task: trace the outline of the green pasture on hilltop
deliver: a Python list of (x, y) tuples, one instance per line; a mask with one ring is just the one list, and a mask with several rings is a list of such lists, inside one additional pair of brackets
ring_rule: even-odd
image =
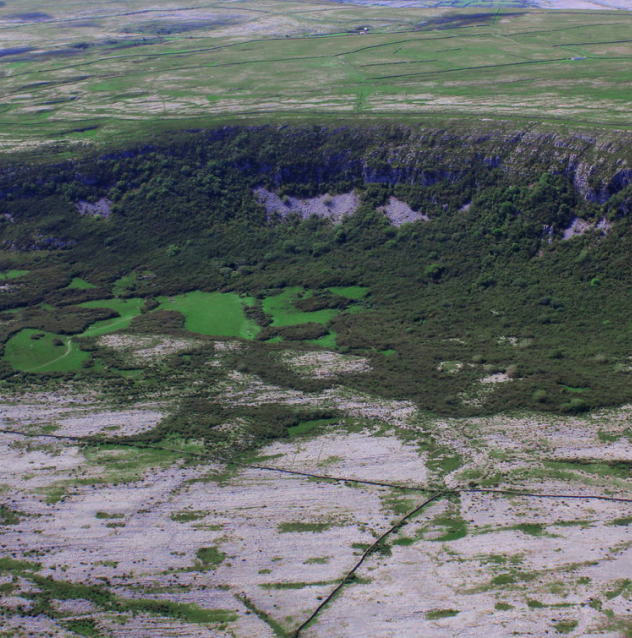
[(247, 318), (244, 311), (244, 305), (252, 305), (254, 300), (250, 297), (241, 297), (236, 293), (205, 292), (195, 291), (167, 298), (162, 296), (156, 300), (160, 302), (159, 310), (167, 310), (181, 312), (185, 318), (185, 328), (189, 331), (205, 335), (253, 339), (260, 330), (255, 322)]
[(46, 373), (51, 372), (71, 372), (80, 369), (83, 363), (89, 357), (88, 353), (82, 352), (72, 338), (32, 329), (24, 329), (12, 337), (6, 344), (4, 356), (6, 360), (14, 369), (24, 372)]
[[(261, 3), (245, 0), (229, 8), (238, 24), (217, 25), (188, 34), (174, 33), (166, 38), (147, 38), (142, 16), (116, 16), (114, 1), (103, 1), (102, 10), (111, 3), (114, 16), (99, 18), (104, 30), (140, 30), (121, 53), (114, 45), (95, 40), (85, 47), (86, 33), (61, 24), (52, 32), (47, 21), (4, 26), (5, 50), (27, 43), (42, 50), (38, 55), (6, 56), (0, 85), (11, 98), (0, 115), (0, 152), (51, 141), (75, 150), (77, 141), (89, 144), (129, 142), (173, 129), (208, 127), (243, 120), (251, 122), (332, 121), (388, 118), (393, 121), (495, 118), (523, 122), (535, 119), (552, 123), (630, 126), (630, 70), (632, 13), (623, 11), (565, 11), (511, 10), (512, 3), (496, 2), (485, 10), (471, 3), (455, 12), (461, 0), (447, 4), (429, 2), (429, 8), (335, 5), (316, 9), (294, 1)], [(72, 12), (72, 5), (64, 0), (57, 5), (57, 15)], [(207, 5), (219, 14), (230, 10), (220, 2)], [(65, 47), (66, 56), (55, 56), (56, 49)]]

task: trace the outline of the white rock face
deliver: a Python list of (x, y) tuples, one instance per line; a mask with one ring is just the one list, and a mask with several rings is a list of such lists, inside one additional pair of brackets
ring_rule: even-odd
[(393, 225), (398, 227), (406, 223), (418, 221), (429, 221), (429, 217), (423, 213), (414, 211), (408, 204), (391, 196), (388, 204), (381, 209), (386, 215)]
[(112, 201), (104, 197), (93, 203), (84, 200), (80, 201), (75, 204), (77, 210), (81, 215), (85, 215), (108, 218), (111, 214), (111, 209)]
[(575, 217), (572, 221), (569, 227), (564, 230), (563, 239), (566, 240), (570, 239), (575, 236), (582, 235), (591, 230), (599, 230), (602, 235), (606, 235), (609, 231), (611, 227), (611, 223), (607, 219), (603, 218), (595, 224), (579, 218)]
[(355, 214), (360, 204), (359, 196), (353, 191), (349, 193), (334, 195), (327, 194), (312, 198), (301, 199), (290, 196), (282, 199), (276, 194), (262, 187), (258, 187), (254, 192), (255, 196), (266, 209), (269, 216), (276, 214), (283, 218), (292, 213), (297, 214), (305, 220), (314, 214), (318, 217), (331, 219), (335, 223), (340, 223), (345, 216)]

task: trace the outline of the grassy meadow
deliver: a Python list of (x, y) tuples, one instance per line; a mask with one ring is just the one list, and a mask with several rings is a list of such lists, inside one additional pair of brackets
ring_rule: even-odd
[(244, 306), (253, 303), (251, 298), (243, 298), (235, 293), (206, 293), (199, 291), (195, 291), (170, 298), (161, 297), (156, 300), (161, 303), (158, 309), (176, 311), (182, 313), (185, 318), (185, 326), (187, 330), (200, 334), (217, 336), (236, 337), (251, 339), (258, 333), (259, 327), (252, 321), (247, 319), (244, 313)]
[(450, 7), (405, 8), (269, 1), (226, 6), (218, 2), (196, 9), (157, 8), (154, 15), (132, 9), (123, 13), (115, 2), (88, 10), (78, 19), (73, 4), (64, 0), (46, 18), (17, 20), (9, 6), (0, 9), (0, 31), (3, 35), (1, 87), (6, 99), (0, 118), (0, 150), (32, 150), (54, 141), (56, 154), (95, 143), (122, 144), (176, 128), (198, 128), (234, 122), (317, 121), (351, 121), (386, 117), (396, 121), (495, 118), (519, 123), (530, 120), (556, 124), (628, 127), (632, 15), (621, 11), (548, 11), (497, 6), (487, 11), (480, 8), (455, 11)]
[(19, 332), (6, 343), (4, 359), (18, 371), (31, 372), (40, 374), (54, 372), (72, 372), (80, 369), (83, 362), (88, 359), (89, 355), (79, 349), (78, 345), (69, 338), (30, 329), (26, 329)]

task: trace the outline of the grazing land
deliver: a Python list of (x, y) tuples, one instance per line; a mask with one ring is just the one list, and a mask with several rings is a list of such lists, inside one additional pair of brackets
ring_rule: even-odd
[(381, 638), (465, 636), (632, 636), (632, 269), (631, 14), (624, 0), (448, 0), (228, 0), (186, 5), (168, 0), (36, 3), (32, 0), (0, 0), (0, 514), (0, 638)]
[(629, 36), (632, 17), (627, 11), (598, 11), (588, 2), (551, 12), (524, 3), (492, 4), (455, 9), (442, 3), (407, 3), (394, 10), (392, 3), (286, 2), (270, 0), (253, 2), (210, 2), (198, 7), (176, 8), (170, 2), (154, 2), (149, 10), (139, 1), (126, 4), (125, 12), (116, 2), (77, 6), (63, 1), (46, 13), (32, 11), (22, 2), (18, 13), (10, 0), (0, 10), (0, 31), (3, 35), (0, 87), (5, 98), (0, 120), (0, 147), (4, 153), (36, 148), (49, 153), (74, 152), (89, 143), (126, 144), (175, 128), (199, 128), (223, 124), (273, 122), (409, 121), (444, 122), (453, 119), (492, 118), (521, 123), (535, 121), (562, 126), (630, 126), (629, 70), (632, 47)]
[(248, 321), (244, 313), (244, 305), (251, 305), (253, 300), (248, 298), (240, 298), (236, 293), (204, 293), (199, 291), (172, 298), (158, 298), (160, 305), (158, 309), (177, 311), (183, 314), (185, 318), (185, 326), (189, 331), (201, 334), (221, 336), (230, 336), (246, 338), (253, 338), (258, 331), (258, 327), (254, 322)]

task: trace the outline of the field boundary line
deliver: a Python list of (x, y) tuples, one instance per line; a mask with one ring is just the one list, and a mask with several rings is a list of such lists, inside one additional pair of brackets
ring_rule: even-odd
[(352, 568), (344, 577), (341, 581), (317, 607), (307, 619), (301, 623), (298, 627), (291, 635), (292, 638), (299, 638), (301, 633), (323, 610), (335, 597), (350, 580), (368, 557), (374, 552), (383, 540), (396, 531), (410, 518), (419, 512), (431, 503), (450, 493), (447, 492), (437, 492), (410, 511), (376, 539), (363, 553), (360, 558)]

